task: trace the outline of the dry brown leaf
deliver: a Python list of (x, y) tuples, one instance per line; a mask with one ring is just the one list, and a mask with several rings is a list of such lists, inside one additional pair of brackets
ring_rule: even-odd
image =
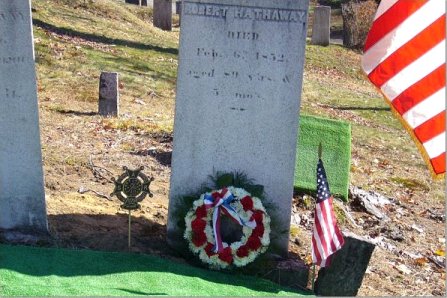
[(425, 257), (419, 257), (421, 258), (417, 258), (414, 260), (416, 265), (421, 266), (423, 266), (427, 264), (429, 260)]
[(311, 265), (312, 263), (312, 257), (313, 256), (309, 255), (305, 257), (304, 261), (306, 265)]

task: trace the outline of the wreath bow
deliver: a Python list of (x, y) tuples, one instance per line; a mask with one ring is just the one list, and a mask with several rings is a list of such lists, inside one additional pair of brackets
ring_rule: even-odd
[(223, 188), (220, 192), (214, 192), (210, 195), (205, 193), (204, 200), (204, 204), (207, 209), (214, 208), (213, 215), (213, 228), (215, 243), (213, 250), (216, 253), (220, 252), (224, 249), (220, 233), (220, 211), (221, 211), (232, 219), (236, 223), (242, 226), (246, 226), (253, 229), (256, 227), (256, 222), (254, 221), (245, 222), (238, 214), (230, 204), (235, 198), (235, 197), (227, 188)]

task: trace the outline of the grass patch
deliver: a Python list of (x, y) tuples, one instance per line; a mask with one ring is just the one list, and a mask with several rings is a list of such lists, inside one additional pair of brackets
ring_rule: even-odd
[(173, 127), (169, 124), (162, 125), (164, 124), (146, 121), (135, 119), (124, 119), (112, 118), (102, 119), (102, 124), (105, 129), (112, 129), (124, 131), (130, 130), (141, 133), (153, 134), (156, 133), (172, 133)]
[(410, 178), (396, 177), (392, 177), (391, 180), (396, 183), (404, 187), (414, 191), (415, 190), (429, 191), (430, 190), (429, 186), (415, 179)]
[[(142, 115), (153, 118), (161, 132), (172, 131), (173, 118), (166, 123), (165, 117), (160, 117), (156, 114), (172, 116), (174, 105), (178, 47), (178, 28), (171, 32), (165, 32), (153, 27), (151, 23), (152, 8), (124, 4), (124, 2), (100, 0), (95, 1), (37, 0), (33, 2), (33, 19), (39, 91), (39, 97), (44, 106), (50, 104), (54, 107), (49, 109), (58, 112), (62, 110), (78, 110), (81, 103), (90, 109), (98, 102), (99, 76), (102, 71), (119, 72), (120, 90), (120, 111), (135, 121), (139, 120), (132, 113), (136, 110)], [(144, 106), (136, 106), (135, 99), (142, 100), (148, 104)], [(52, 98), (51, 103), (43, 102), (43, 98)]]
[(286, 288), (265, 280), (237, 274), (229, 274), (201, 269), (168, 260), (150, 256), (128, 253), (113, 253), (78, 250), (40, 248), (16, 246), (0, 245), (0, 259), (2, 265), (0, 269), (1, 295), (12, 296), (122, 296), (145, 295), (190, 296), (299, 296), (303, 293)]

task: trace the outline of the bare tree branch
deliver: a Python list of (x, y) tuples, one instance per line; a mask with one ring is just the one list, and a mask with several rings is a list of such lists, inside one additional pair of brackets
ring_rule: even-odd
[(105, 180), (110, 183), (114, 183), (114, 181), (112, 179), (107, 177), (103, 174), (104, 172), (112, 176), (113, 178), (114, 174), (111, 171), (105, 168), (98, 166), (97, 166), (93, 163), (92, 156), (91, 154), (89, 158), (89, 163), (88, 165), (91, 170), (93, 174), (96, 178)]

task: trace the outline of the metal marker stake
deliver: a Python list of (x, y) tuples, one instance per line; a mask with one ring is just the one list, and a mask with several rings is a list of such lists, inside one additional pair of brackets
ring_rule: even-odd
[(321, 141), (319, 144), (318, 151), (318, 156), (320, 160), (322, 157), (322, 150), (323, 152)]
[(112, 178), (112, 179), (115, 184), (115, 188), (111, 196), (116, 195), (122, 203), (121, 208), (128, 210), (128, 247), (130, 251), (131, 245), (131, 211), (141, 208), (139, 203), (144, 199), (146, 195), (153, 196), (149, 189), (150, 183), (155, 179), (152, 177), (148, 178), (146, 175), (141, 172), (144, 168), (144, 167), (134, 170), (130, 170), (126, 167), (122, 167), (125, 172), (116, 179)]
[(130, 251), (131, 247), (131, 210), (127, 210), (129, 211), (128, 215), (129, 213), (128, 220), (128, 248)]

